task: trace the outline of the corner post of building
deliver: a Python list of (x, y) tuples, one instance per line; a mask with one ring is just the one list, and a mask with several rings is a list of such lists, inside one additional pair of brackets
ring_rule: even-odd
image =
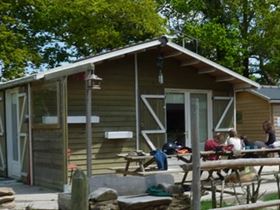
[(68, 125), (67, 121), (68, 111), (68, 104), (67, 100), (68, 96), (67, 86), (67, 77), (65, 76), (66, 77), (62, 77), (60, 81), (60, 89), (59, 87), (60, 93), (59, 92), (60, 99), (61, 121), (62, 126), (63, 144), (63, 155), (64, 159), (63, 160), (64, 164), (63, 164), (65, 168), (64, 169), (64, 183), (67, 184), (68, 180), (68, 174), (67, 165), (68, 161), (67, 157), (68, 141)]
[(85, 79), (85, 83), (86, 95), (85, 93), (86, 99), (85, 97), (86, 105), (86, 132), (87, 150), (86, 148), (87, 154), (87, 176), (90, 177), (91, 177), (92, 173), (92, 127), (91, 123), (92, 107), (92, 91), (93, 81), (91, 78), (92, 75), (95, 68), (94, 64), (91, 64), (89, 68), (86, 72)]
[(136, 150), (139, 150), (140, 147), (139, 142), (139, 110), (139, 92), (138, 75), (138, 56), (136, 52), (134, 55), (134, 64), (135, 80), (135, 111), (136, 129), (135, 133), (136, 143)]

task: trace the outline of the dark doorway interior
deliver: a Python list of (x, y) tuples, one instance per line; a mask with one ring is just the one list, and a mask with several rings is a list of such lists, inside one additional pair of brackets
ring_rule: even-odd
[(167, 115), (166, 113), (167, 121), (167, 137), (168, 141), (176, 141), (183, 146), (185, 146), (185, 111), (184, 104), (166, 104), (166, 109)]

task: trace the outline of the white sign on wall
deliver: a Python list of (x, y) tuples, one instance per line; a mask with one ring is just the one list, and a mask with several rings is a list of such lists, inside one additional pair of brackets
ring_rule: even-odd
[(280, 117), (277, 117), (276, 124), (277, 127), (280, 127)]

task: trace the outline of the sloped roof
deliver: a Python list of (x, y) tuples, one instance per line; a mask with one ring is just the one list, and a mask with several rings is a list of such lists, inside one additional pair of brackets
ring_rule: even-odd
[(43, 72), (11, 81), (0, 83), (0, 89), (3, 89), (40, 79), (52, 79), (77, 73), (87, 71), (90, 64), (97, 64), (103, 61), (112, 59), (116, 59), (124, 56), (128, 54), (141, 53), (139, 52), (146, 53), (146, 51), (154, 49), (156, 47), (160, 47), (164, 57), (164, 59), (175, 58), (181, 63), (181, 67), (190, 66), (197, 70), (199, 74), (208, 74), (216, 78), (216, 82), (227, 82), (231, 83), (235, 85), (242, 85), (248, 87), (260, 87), (259, 84), (239, 74), (208, 59), (193, 52), (167, 40), (164, 36), (159, 39), (149, 40), (147, 41), (131, 45), (99, 54), (65, 65)]
[(261, 88), (250, 91), (257, 95), (264, 98), (269, 101), (274, 102), (280, 103), (280, 87), (276, 86), (262, 86)]

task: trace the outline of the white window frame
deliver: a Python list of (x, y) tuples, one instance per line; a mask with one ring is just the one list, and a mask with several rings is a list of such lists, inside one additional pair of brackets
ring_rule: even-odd
[[(185, 136), (185, 144), (191, 146), (191, 131), (190, 133), (191, 127), (191, 122), (190, 115), (187, 114), (190, 113), (190, 104), (188, 104), (189, 102), (191, 92), (192, 93), (202, 93), (207, 94), (207, 116), (208, 120), (207, 125), (208, 125), (207, 130), (208, 134), (208, 138), (212, 138), (213, 118), (213, 114), (212, 109), (213, 111), (212, 104), (212, 90), (192, 89), (170, 89), (166, 88), (165, 91), (165, 95), (169, 93), (183, 93), (184, 95), (185, 116), (185, 132), (187, 131), (186, 135)], [(164, 118), (167, 119), (167, 117)]]
[[(213, 99), (213, 104), (216, 99), (216, 101), (220, 100), (224, 100), (222, 101), (228, 100), (228, 104), (226, 106), (224, 111), (219, 120), (214, 129), (215, 132), (224, 132), (228, 131), (233, 128), (232, 127), (226, 128), (222, 128), (220, 127), (231, 106), (232, 104), (234, 107), (234, 97), (220, 96), (214, 96)], [(234, 118), (233, 120), (233, 125), (234, 123)]]
[(166, 132), (166, 131), (165, 127), (156, 114), (149, 102), (148, 99), (160, 99), (164, 100), (165, 99), (165, 95), (147, 95), (143, 94), (142, 96), (141, 94), (141, 98), (146, 107), (153, 118), (159, 127), (159, 129), (155, 130), (142, 130), (141, 133), (144, 138), (146, 141), (151, 150), (156, 150), (156, 148), (149, 137), (148, 134), (165, 134)]

